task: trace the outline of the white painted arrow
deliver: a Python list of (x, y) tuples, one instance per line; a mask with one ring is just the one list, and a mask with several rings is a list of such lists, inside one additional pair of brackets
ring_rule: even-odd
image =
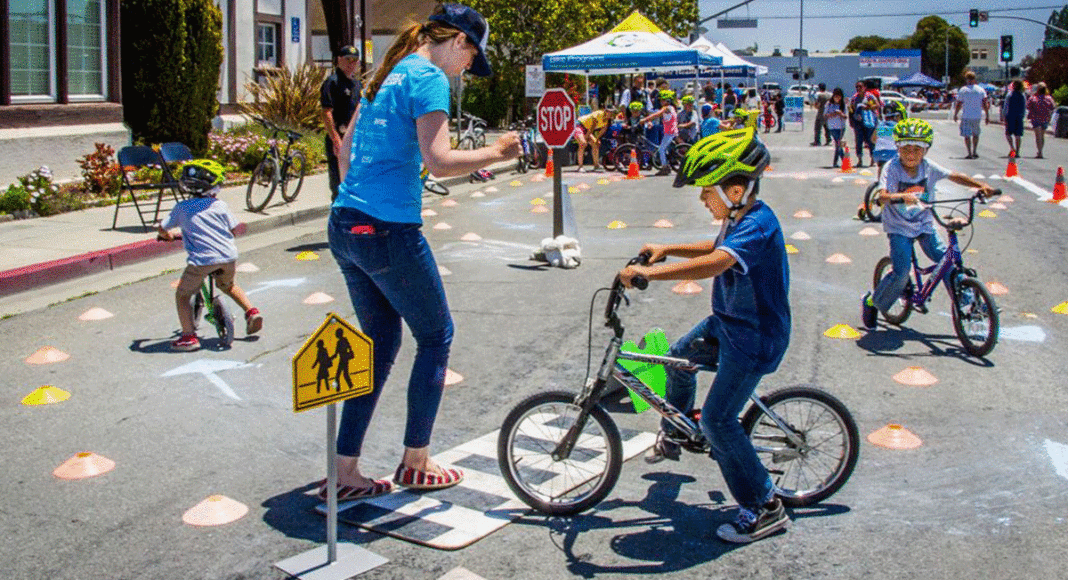
[(221, 379), (216, 373), (222, 371), (247, 367), (252, 365), (237, 361), (201, 359), (162, 373), (161, 377), (170, 377), (188, 374), (202, 374), (225, 395), (235, 400), (241, 400), (226, 382)]
[(999, 338), (1004, 339), (1034, 342), (1044, 342), (1046, 338), (1046, 334), (1042, 328), (1038, 326), (1028, 325), (1030, 326), (1003, 327), (1000, 329)]
[(287, 287), (292, 288), (305, 284), (306, 278), (302, 277), (303, 278), (295, 278), (260, 282), (258, 287), (252, 290), (246, 292), (246, 295), (251, 295), (266, 290), (278, 287)]
[(1047, 452), (1053, 464), (1056, 474), (1068, 480), (1068, 445), (1067, 445), (1047, 439), (1044, 443)]

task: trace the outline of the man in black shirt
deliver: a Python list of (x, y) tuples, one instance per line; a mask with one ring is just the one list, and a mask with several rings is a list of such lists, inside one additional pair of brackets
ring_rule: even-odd
[(360, 53), (354, 46), (346, 45), (339, 50), (336, 56), (337, 68), (322, 84), (320, 97), (323, 121), (327, 134), (325, 140), (325, 150), (328, 164), (329, 180), (332, 200), (338, 196), (338, 187), (343, 176), (339, 175), (338, 156), (343, 153), (340, 151), (344, 133), (352, 117), (360, 98), (361, 84), (356, 77), (359, 66)]

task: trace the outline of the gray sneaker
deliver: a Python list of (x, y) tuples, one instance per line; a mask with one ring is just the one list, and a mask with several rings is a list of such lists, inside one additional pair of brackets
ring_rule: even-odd
[(651, 464), (658, 463), (666, 459), (676, 461), (680, 460), (681, 452), (681, 444), (662, 430), (658, 433), (656, 441), (643, 458), (646, 462)]
[(790, 521), (780, 500), (777, 496), (770, 502), (761, 507), (756, 514), (747, 509), (740, 507), (735, 522), (723, 524), (718, 528), (716, 533), (719, 538), (727, 542), (736, 543), (750, 543), (764, 538), (787, 527)]

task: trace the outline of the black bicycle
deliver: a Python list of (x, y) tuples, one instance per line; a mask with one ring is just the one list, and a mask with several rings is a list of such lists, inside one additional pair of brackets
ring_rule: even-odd
[[(613, 377), (663, 416), (681, 435), (681, 448), (697, 453), (708, 454), (711, 447), (698, 425), (697, 413), (683, 414), (620, 364), (621, 359), (688, 370), (715, 372), (716, 366), (715, 345), (708, 345), (701, 357), (687, 359), (622, 351), (624, 328), (616, 312), (626, 297), (624, 286), (617, 276), (609, 292), (604, 325), (614, 330), (599, 371), (577, 394), (564, 391), (548, 391), (531, 396), (513, 408), (504, 421), (498, 439), (499, 468), (512, 491), (527, 505), (549, 515), (572, 515), (593, 507), (608, 495), (620, 476), (623, 461), (621, 434), (612, 418), (599, 402), (611, 389), (608, 384)], [(859, 458), (859, 436), (855, 422), (845, 404), (825, 391), (809, 386), (786, 387), (761, 397), (751, 395), (751, 404), (742, 416), (742, 425), (769, 473), (784, 504), (793, 508), (823, 501), (841, 488), (848, 480)], [(634, 287), (645, 289), (647, 280), (634, 278)], [(647, 263), (648, 255), (632, 259), (629, 264)]]
[[(308, 164), (303, 152), (293, 148), (293, 144), (302, 138), (302, 134), (281, 128), (260, 117), (252, 118), (271, 132), (271, 137), (268, 141), (269, 145), (264, 157), (254, 169), (247, 187), (246, 204), (249, 211), (260, 212), (268, 205), (276, 189), (281, 188), (280, 194), (286, 203), (295, 200), (302, 186)], [(280, 151), (277, 142), (277, 135), (284, 135), (287, 140), (284, 152)]]

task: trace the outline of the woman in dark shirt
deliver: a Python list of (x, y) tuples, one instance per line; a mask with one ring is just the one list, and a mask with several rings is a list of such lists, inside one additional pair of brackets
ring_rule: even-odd
[(1010, 147), (1010, 151), (1020, 158), (1020, 149), (1021, 141), (1024, 130), (1024, 121), (1026, 113), (1026, 98), (1023, 91), (1023, 82), (1015, 79), (1011, 84), (1011, 91), (1005, 101), (1004, 108), (1005, 135)]

